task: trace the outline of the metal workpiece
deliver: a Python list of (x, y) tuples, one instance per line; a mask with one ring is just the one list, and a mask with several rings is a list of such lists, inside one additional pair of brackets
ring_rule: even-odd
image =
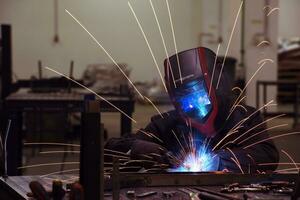
[(245, 174), (223, 173), (210, 172), (188, 173), (169, 173), (127, 173), (123, 172), (119, 174), (120, 178), (120, 185), (122, 188), (129, 187), (137, 187), (135, 186), (144, 187), (158, 187), (163, 186), (167, 187), (174, 186), (200, 186), (202, 185), (213, 186), (217, 185), (222, 186), (237, 182), (240, 184), (248, 184), (260, 182), (282, 181), (293, 182), (297, 182), (298, 175), (296, 174)]

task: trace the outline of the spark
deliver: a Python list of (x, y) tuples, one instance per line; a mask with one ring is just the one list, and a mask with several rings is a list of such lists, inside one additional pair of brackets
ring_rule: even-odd
[(279, 11), (281, 9), (277, 7), (275, 8), (274, 8), (268, 12), (267, 16), (271, 15), (274, 11)]
[(43, 154), (52, 154), (67, 153), (80, 153), (80, 151), (43, 151), (38, 153)]
[(264, 124), (275, 119), (279, 118), (283, 116), (285, 116), (285, 114), (282, 114), (278, 115), (274, 117), (268, 119), (254, 126), (248, 130), (244, 133), (242, 134), (234, 140), (233, 139), (233, 143), (234, 143), (241, 138), (254, 129), (262, 125), (263, 124)]
[(164, 49), (168, 63), (172, 77), (175, 89), (177, 87), (174, 76), (173, 71), (171, 67), (171, 66), (168, 53), (166, 46), (164, 37), (162, 33), (161, 27), (156, 13), (155, 9), (153, 5), (152, 0), (149, 0), (154, 16), (158, 27), (159, 31), (162, 41)]
[(247, 138), (239, 142), (238, 144), (244, 143), (246, 141), (264, 132), (270, 130), (281, 127), (289, 125), (290, 124), (279, 124), (281, 125), (277, 125), (263, 130), (259, 132), (254, 134)]
[(231, 149), (227, 148), (226, 148), (234, 157), (235, 158), (231, 158), (237, 165), (242, 173), (244, 174), (244, 172), (241, 167), (241, 165), (239, 161), (234, 153)]
[(244, 172), (241, 167), (239, 163), (233, 158), (231, 156), (231, 160), (237, 165), (239, 169), (242, 173), (243, 175), (244, 173)]
[(296, 163), (292, 162), (294, 163), (284, 162), (280, 162), (282, 163), (261, 163), (257, 165), (262, 166), (277, 165), (296, 165), (294, 164), (299, 165), (300, 165), (300, 163)]
[[(241, 120), (230, 130), (227, 135), (220, 140), (213, 148), (213, 151), (228, 137), (234, 133), (230, 134), (229, 133), (231, 133), (231, 131), (234, 131), (240, 128), (242, 124), (246, 122), (249, 119), (255, 114), (264, 108), (268, 106), (270, 106), (274, 104), (270, 104), (274, 101), (272, 100), (270, 101), (266, 104), (264, 105), (260, 108), (247, 117)], [(222, 146), (222, 147), (228, 144), (228, 143)]]
[[(224, 140), (233, 134), (238, 132), (238, 130), (233, 130), (235, 131), (229, 131), (226, 135), (226, 136), (221, 139), (213, 148), (212, 151), (213, 151), (224, 141), (226, 141)], [(221, 149), (223, 147), (222, 145)]]
[(167, 92), (167, 89), (165, 84), (164, 79), (160, 70), (158, 64), (151, 47), (148, 40), (142, 27), (138, 18), (137, 17), (135, 12), (133, 8), (130, 3), (129, 1), (128, 4), (128, 5), (137, 23), (142, 34), (147, 45), (153, 60), (156, 67), (160, 76), (162, 82), (166, 92)]
[(162, 114), (155, 104), (147, 97), (145, 95), (144, 98), (145, 99), (152, 105), (162, 118), (164, 118)]
[(232, 91), (237, 90), (241, 93), (242, 91), (243, 90), (239, 87), (236, 87), (232, 88)]
[(185, 152), (185, 150), (183, 146), (177, 136), (175, 132), (173, 131), (175, 130), (171, 130), (171, 131), (179, 144), (184, 152)]
[(235, 101), (231, 109), (230, 108), (231, 112), (234, 108), (234, 107), (243, 93), (244, 93), (246, 89), (251, 82), (252, 80), (256, 75), (262, 68), (266, 63), (266, 62), (263, 63), (259, 66), (261, 67), (259, 67), (248, 81), (247, 83), (240, 94), (239, 95)]
[(157, 139), (159, 142), (164, 143), (161, 139), (154, 134), (149, 132), (147, 132), (143, 130), (139, 129), (141, 130), (137, 130), (140, 131), (149, 137)]
[(24, 143), (25, 146), (38, 145), (47, 145), (62, 146), (66, 146), (75, 147), (79, 147), (81, 146), (76, 144), (62, 143)]
[(286, 172), (294, 170), (299, 170), (298, 166), (297, 168), (286, 168), (288, 169), (275, 170), (274, 172), (278, 173), (282, 172)]
[(263, 7), (263, 10), (269, 9), (273, 8), (269, 5), (267, 5)]
[(12, 120), (10, 119), (9, 118), (8, 123), (6, 130), (4, 145), (4, 154), (5, 158), (4, 171), (5, 175), (7, 175), (8, 166), (6, 165), (8, 165), (7, 154), (7, 142), (10, 131), (11, 125)]
[(106, 156), (114, 157), (119, 158), (126, 159), (130, 159), (129, 156), (128, 154), (128, 156), (124, 156), (111, 154), (104, 153), (103, 155)]
[(175, 35), (173, 23), (171, 14), (168, 0), (166, 0), (167, 9), (168, 9), (169, 18), (171, 26), (172, 33), (173, 39), (175, 50), (176, 55), (177, 59), (179, 73), (180, 77), (181, 83), (183, 83), (181, 71), (181, 68), (179, 60), (177, 45)]
[(108, 151), (114, 153), (121, 154), (122, 155), (129, 156), (129, 155), (123, 152), (113, 150), (109, 149), (104, 149), (104, 151)]
[(143, 96), (136, 87), (130, 79), (122, 69), (119, 65), (110, 54), (100, 43), (86, 28), (76, 17), (74, 17), (66, 8), (65, 11), (66, 12), (72, 17), (74, 21), (78, 23), (88, 34), (92, 39), (105, 53), (117, 67), (120, 71), (133, 87), (143, 100)]
[(256, 46), (258, 47), (264, 44), (270, 45), (270, 42), (266, 40), (265, 40), (261, 42)]
[[(73, 177), (73, 178), (62, 180), (60, 181), (62, 182), (67, 184), (68, 183), (72, 183), (69, 181), (72, 181), (79, 178), (80, 177)], [(44, 179), (47, 179), (53, 181), (58, 179), (54, 178), (44, 177)]]
[(217, 62), (217, 57), (219, 52), (220, 46), (222, 44), (219, 43), (217, 47), (216, 55), (215, 58), (213, 70), (210, 84), (209, 91), (209, 95), (210, 97), (211, 89), (214, 77), (215, 69)]
[(268, 61), (272, 63), (274, 63), (274, 61), (275, 60), (266, 58), (261, 60), (257, 63), (260, 65), (260, 64)]
[(40, 164), (30, 165), (18, 167), (18, 169), (25, 169), (30, 168), (41, 167), (48, 166), (63, 165), (61, 164), (68, 165), (72, 165), (79, 164), (79, 162), (61, 162), (57, 163), (50, 163)]
[(270, 140), (282, 137), (294, 135), (300, 134), (300, 132), (290, 132), (288, 133), (282, 134), (267, 138), (256, 142), (249, 145), (245, 147), (242, 148), (245, 149), (246, 149), (252, 146), (255, 146), (257, 144)]
[(281, 149), (281, 153), (282, 151), (294, 164), (296, 168), (298, 168), (298, 172), (300, 172), (300, 171), (297, 165), (295, 161), (290, 154), (285, 151), (286, 150)]
[(228, 52), (231, 42), (233, 35), (237, 22), (241, 9), (243, 5), (244, 1), (242, 0), (237, 14), (235, 20), (234, 25), (231, 32), (229, 40), (227, 46), (225, 54), (222, 65), (218, 80), (216, 88), (217, 90), (218, 88), (222, 74), (223, 69), (225, 64), (225, 62)]
[(236, 104), (237, 105), (234, 105), (226, 119), (226, 122), (228, 120), (234, 111), (236, 107), (241, 107), (246, 111), (244, 112), (248, 112), (248, 110), (243, 106), (239, 104), (246, 98), (246, 95), (240, 99)]
[(71, 78), (66, 75), (55, 70), (49, 67), (44, 67), (47, 69), (59, 75), (64, 77), (69, 80), (75, 83), (81, 87), (87, 90), (95, 95), (107, 103), (111, 106), (113, 107), (121, 113), (125, 115), (128, 118), (135, 123), (138, 123), (133, 118), (128, 115), (123, 111), (116, 106), (94, 91), (87, 87), (83, 85), (77, 81)]
[(67, 170), (57, 171), (51, 173), (45, 174), (40, 176), (40, 178), (47, 177), (47, 176), (59, 174), (68, 172), (72, 172), (79, 171), (79, 168), (75, 168), (77, 169), (71, 169)]
[[(138, 159), (140, 160), (131, 160), (124, 163), (124, 165), (125, 165), (136, 162), (147, 162), (158, 163), (156, 161), (148, 160), (144, 160)], [(151, 159), (152, 159), (152, 158), (151, 157)]]

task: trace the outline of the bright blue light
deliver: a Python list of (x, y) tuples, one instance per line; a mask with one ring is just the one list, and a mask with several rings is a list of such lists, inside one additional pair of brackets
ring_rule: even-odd
[(194, 84), (192, 87), (188, 88), (188, 90), (187, 94), (180, 96), (177, 100), (178, 104), (179, 103), (180, 107), (185, 114), (192, 118), (199, 119), (201, 120), (206, 117), (212, 108), (211, 102), (206, 89), (203, 82), (199, 82), (201, 83)]
[(215, 165), (214, 158), (214, 154), (210, 152), (204, 147), (205, 145), (204, 146), (194, 152), (191, 152), (187, 154), (187, 155), (180, 166), (176, 168), (169, 170), (172, 172), (203, 172), (212, 171), (217, 167), (213, 166)]

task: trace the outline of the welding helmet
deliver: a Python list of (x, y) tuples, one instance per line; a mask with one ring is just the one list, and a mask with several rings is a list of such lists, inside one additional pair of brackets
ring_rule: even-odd
[(216, 54), (208, 48), (200, 47), (193, 49), (187, 50), (174, 55), (166, 59), (164, 63), (165, 71), (165, 81), (169, 96), (172, 102), (182, 119), (198, 130), (202, 134), (208, 137), (212, 137), (216, 135), (222, 127), (226, 119), (226, 115), (229, 111), (230, 104), (231, 88), (226, 78), (227, 77), (226, 72), (222, 74), (218, 90), (216, 88), (217, 82), (220, 72), (220, 65), (216, 58)]

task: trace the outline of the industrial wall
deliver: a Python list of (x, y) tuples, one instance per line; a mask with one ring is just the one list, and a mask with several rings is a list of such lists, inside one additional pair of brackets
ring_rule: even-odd
[(279, 5), (280, 9), (279, 16), (279, 37), (286, 38), (296, 37), (300, 38), (300, 28), (299, 24), (300, 14), (299, 10), (300, 6), (300, 1), (298, 0), (279, 0)]
[[(13, 32), (13, 65), (16, 76), (20, 78), (28, 78), (33, 74), (37, 74), (37, 60), (42, 60), (43, 64), (55, 67), (60, 69), (60, 71), (68, 73), (68, 69), (70, 60), (75, 60), (75, 76), (79, 78), (87, 65), (93, 63), (112, 63), (101, 49), (100, 50), (78, 24), (74, 23), (71, 17), (66, 14), (64, 10), (65, 8), (71, 11), (80, 20), (111, 54), (116, 61), (126, 63), (132, 68), (132, 76), (133, 80), (151, 80), (159, 77), (145, 42), (125, 0), (71, 0), (57, 1), (59, 9), (58, 16), (58, 30), (60, 41), (57, 45), (53, 43), (54, 32), (54, 4), (55, 0), (42, 1), (38, 0), (28, 0), (24, 1), (14, 0), (0, 0), (0, 23), (7, 23), (12, 24)], [(198, 46), (198, 38), (201, 26), (200, 13), (200, 0), (170, 0), (170, 8), (172, 13), (175, 31), (179, 50), (182, 50)], [(157, 26), (148, 0), (130, 1), (138, 16), (148, 38), (161, 69), (165, 54)], [(174, 48), (169, 19), (165, 1), (157, 0), (152, 0), (158, 15), (166, 41), (169, 54), (174, 54)], [(53, 74), (47, 72), (48, 76)]]

